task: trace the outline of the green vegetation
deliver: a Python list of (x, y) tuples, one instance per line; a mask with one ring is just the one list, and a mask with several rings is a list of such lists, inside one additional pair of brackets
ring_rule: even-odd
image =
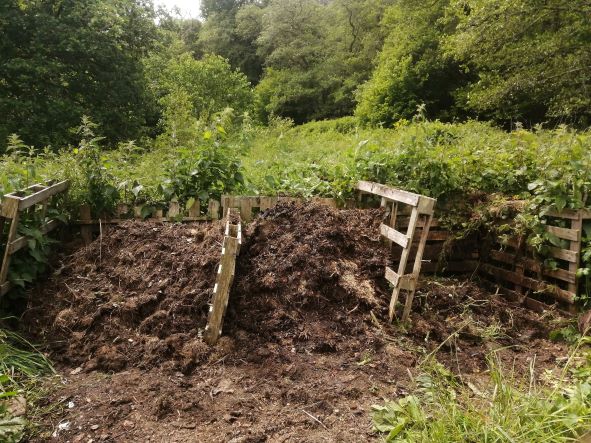
[(45, 356), (38, 352), (36, 348), (24, 339), (8, 329), (0, 328), (0, 440), (9, 443), (16, 443), (22, 440), (27, 426), (32, 426), (24, 416), (26, 402), (34, 402), (29, 407), (29, 417), (34, 415), (37, 407), (35, 403), (41, 391), (38, 385), (40, 377), (53, 372), (53, 368)]
[(588, 352), (580, 352), (580, 347), (589, 340), (580, 337), (565, 367), (557, 369), (558, 373), (547, 372), (545, 384), (538, 384), (533, 373), (535, 366), (530, 367), (530, 379), (524, 379), (503, 368), (499, 358), (494, 354), (490, 356), (486, 383), (481, 387), (456, 376), (434, 360), (429, 360), (422, 365), (423, 371), (414, 381), (414, 392), (400, 399), (372, 406), (372, 416), (375, 430), (383, 434), (387, 442), (521, 442), (525, 443), (548, 442), (576, 442), (591, 429), (591, 357)]
[[(561, 246), (561, 240), (541, 229), (548, 209), (575, 209), (591, 207), (591, 141), (590, 124), (591, 4), (585, 0), (438, 0), (202, 0), (202, 19), (186, 20), (142, 0), (7, 0), (0, 9), (0, 195), (49, 179), (70, 179), (70, 193), (50, 215), (64, 220), (77, 218), (80, 203), (90, 204), (95, 217), (109, 215), (120, 202), (142, 205), (144, 217), (176, 200), (185, 207), (199, 198), (202, 208), (225, 193), (350, 198), (357, 180), (377, 181), (438, 198), (441, 220), (461, 236), (484, 225), (506, 235), (523, 232), (542, 259), (550, 245)], [(489, 371), (496, 395), (485, 389), (476, 401), (465, 386), (433, 364), (417, 382), (417, 393), (375, 410), (376, 429), (390, 434), (390, 440), (463, 441), (466, 436), (478, 441), (538, 441), (543, 436), (562, 442), (579, 435), (590, 412), (588, 376), (571, 375), (554, 388), (521, 386), (494, 363)], [(0, 335), (0, 386), (5, 393), (17, 391), (49, 365), (25, 341)], [(47, 266), (50, 243), (38, 230), (41, 220), (26, 214), (20, 233), (28, 238), (28, 246), (13, 258), (9, 279), (21, 288), (41, 275)], [(591, 223), (584, 226), (580, 276), (587, 293), (581, 294), (581, 304), (591, 302)], [(506, 201), (525, 200), (525, 210), (517, 214)], [(484, 404), (492, 412), (489, 420), (479, 412)], [(0, 407), (0, 438), (2, 434), (4, 412)], [(28, 350), (23, 355), (13, 345)]]

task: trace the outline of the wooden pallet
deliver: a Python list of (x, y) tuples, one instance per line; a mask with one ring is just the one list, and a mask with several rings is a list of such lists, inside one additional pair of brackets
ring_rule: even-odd
[[(478, 240), (475, 235), (468, 238), (455, 239), (452, 233), (442, 226), (437, 218), (433, 218), (427, 237), (427, 242), (423, 251), (421, 272), (425, 274), (454, 273), (473, 273), (478, 267), (479, 253)], [(420, 220), (417, 223), (417, 232), (414, 237), (412, 245), (411, 256), (415, 255), (420, 243), (420, 233), (424, 226), (424, 221)], [(410, 219), (409, 214), (400, 215), (399, 210), (395, 228), (402, 231), (406, 230)], [(399, 263), (402, 252), (398, 249), (393, 251), (392, 261), (396, 267)], [(411, 263), (407, 263), (407, 272), (411, 272)]]
[[(514, 238), (504, 241), (497, 239), (489, 250), (483, 251), (481, 259), (483, 263), (480, 269), (485, 277), (492, 280), (507, 290), (522, 298), (535, 295), (540, 298), (572, 306), (576, 301), (578, 282), (576, 274), (580, 263), (581, 240), (582, 230), (584, 220), (591, 219), (591, 212), (586, 210), (575, 211), (565, 210), (559, 213), (553, 212), (547, 214), (547, 231), (555, 235), (565, 243), (564, 247), (550, 247), (548, 251), (550, 257), (554, 259), (558, 265), (556, 269), (547, 268), (542, 261), (536, 259), (531, 248), (526, 245), (523, 239)], [(559, 224), (568, 224), (569, 228), (557, 226)]]
[(79, 219), (75, 223), (81, 226), (81, 235), (86, 245), (93, 241), (93, 233), (99, 225), (104, 224), (104, 225), (117, 224), (134, 219), (141, 220), (148, 220), (162, 222), (187, 222), (210, 221), (219, 219), (220, 202), (212, 199), (209, 200), (207, 211), (205, 215), (201, 214), (200, 201), (196, 198), (192, 206), (188, 208), (182, 207), (178, 201), (171, 201), (168, 205), (168, 210), (166, 213), (160, 209), (155, 211), (147, 218), (142, 215), (144, 205), (131, 206), (126, 204), (119, 204), (116, 209), (114, 217), (105, 217), (105, 219), (93, 219), (91, 213), (91, 209), (89, 205), (81, 205), (79, 211)]
[(307, 199), (296, 197), (246, 196), (237, 196), (223, 195), (221, 201), (221, 205), (224, 212), (229, 208), (237, 209), (245, 222), (250, 222), (257, 213), (267, 210), (282, 202), (297, 202), (295, 203), (312, 202), (322, 204), (335, 208), (339, 205), (336, 199), (316, 197)]
[[(436, 200), (428, 197), (389, 187), (381, 184), (363, 181), (359, 181), (357, 188), (360, 194), (360, 200), (367, 194), (381, 198), (381, 205), (389, 210), (388, 221), (380, 226), (380, 233), (392, 247), (397, 246), (401, 249), (397, 272), (387, 265), (385, 274), (386, 278), (393, 286), (393, 290), (389, 308), (389, 319), (393, 320), (398, 299), (401, 290), (405, 290), (407, 294), (401, 321), (406, 322), (409, 316), (421, 269), (423, 255), (431, 227)], [(410, 212), (405, 233), (398, 230), (396, 225), (398, 214), (404, 210), (404, 206), (408, 207)], [(415, 235), (418, 239), (418, 243), (411, 272), (407, 274), (407, 265), (409, 261)], [(416, 229), (421, 225), (418, 235)]]
[(205, 329), (204, 338), (208, 344), (214, 345), (222, 334), (223, 323), (228, 304), (231, 287), (235, 276), (236, 257), (239, 255), (242, 242), (242, 231), (239, 212), (229, 208), (226, 213), (226, 224), (220, 263), (216, 275), (216, 281), (210, 306), (207, 325)]
[[(38, 228), (43, 234), (47, 234), (59, 226), (59, 222), (55, 220), (45, 220), (50, 199), (56, 194), (64, 192), (69, 188), (69, 181), (63, 181), (58, 183), (50, 182), (43, 184), (36, 184), (29, 187), (24, 190), (11, 193), (4, 196), (0, 210), (0, 244), (4, 244), (4, 254), (0, 270), (0, 296), (3, 296), (13, 288), (13, 284), (8, 279), (8, 274), (12, 255), (27, 246), (27, 238), (22, 236), (18, 237), (18, 228), (22, 213), (25, 211), (35, 211), (37, 206), (41, 206), (41, 215), (42, 225)], [(3, 242), (4, 227), (7, 223), (10, 225), (7, 236), (6, 241)]]

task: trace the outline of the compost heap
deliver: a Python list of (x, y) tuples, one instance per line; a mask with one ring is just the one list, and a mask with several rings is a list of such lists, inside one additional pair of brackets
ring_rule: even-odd
[[(95, 369), (117, 371), (130, 367), (149, 368), (157, 365), (187, 372), (211, 358), (212, 351), (200, 338), (205, 325), (223, 238), (222, 222), (189, 225), (131, 221), (111, 228), (99, 239), (65, 259), (61, 267), (32, 299), (26, 321), (38, 339), (51, 343), (54, 359), (65, 365), (87, 371)], [(281, 342), (287, 337), (304, 341), (323, 334), (321, 342), (311, 340), (316, 351), (335, 350), (335, 334), (361, 334), (363, 321), (354, 317), (380, 305), (383, 310), (387, 284), (383, 277), (388, 248), (380, 242), (378, 229), (383, 214), (381, 210), (338, 210), (316, 204), (304, 205), (286, 203), (264, 212), (251, 224), (237, 264), (237, 274), (223, 333), (249, 344), (250, 348), (240, 347), (243, 353), (256, 348), (259, 341)]]

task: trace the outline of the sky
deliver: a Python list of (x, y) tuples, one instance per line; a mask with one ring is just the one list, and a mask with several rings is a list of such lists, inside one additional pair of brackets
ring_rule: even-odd
[(180, 9), (183, 16), (185, 17), (198, 18), (200, 11), (200, 0), (156, 0), (154, 3), (157, 5), (161, 5), (165, 7), (170, 10), (176, 6)]

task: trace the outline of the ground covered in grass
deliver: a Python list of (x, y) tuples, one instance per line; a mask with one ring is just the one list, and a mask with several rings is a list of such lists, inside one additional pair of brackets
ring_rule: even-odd
[[(405, 399), (417, 389), (417, 381), (434, 368), (460, 386), (473, 386), (478, 393), (487, 391), (491, 372), (491, 358), (517, 378), (544, 384), (562, 370), (569, 353), (568, 345), (550, 340), (551, 333), (564, 327), (569, 321), (556, 312), (540, 314), (518, 307), (466, 280), (422, 279), (409, 326), (387, 324), (388, 289), (382, 273), (387, 257), (377, 231), (383, 213), (379, 210), (336, 210), (325, 206), (284, 204), (263, 213), (248, 227), (237, 270), (237, 275), (222, 338), (211, 350), (202, 346), (190, 365), (184, 365), (184, 347), (172, 347), (155, 361), (147, 343), (167, 344), (176, 333), (175, 318), (184, 329), (178, 343), (199, 342), (205, 312), (190, 308), (201, 292), (184, 290), (179, 278), (200, 276), (210, 269), (209, 256), (198, 254), (214, 246), (216, 235), (189, 226), (128, 223), (118, 227), (100, 248), (99, 240), (68, 258), (40, 293), (32, 293), (30, 317), (37, 319), (34, 330), (45, 324), (60, 375), (46, 381), (53, 393), (44, 401), (62, 406), (44, 417), (42, 430), (31, 441), (167, 441), (188, 442), (365, 441), (381, 439), (370, 419), (371, 405), (383, 403), (383, 399)], [(153, 271), (178, 267), (183, 254), (174, 257), (170, 248), (178, 244), (195, 268), (157, 290), (149, 309), (127, 310), (128, 305), (151, 295)], [(51, 317), (52, 313), (75, 308), (74, 298), (86, 297), (81, 309), (102, 313), (90, 323), (83, 321), (89, 312)], [(103, 347), (114, 348), (121, 364), (116, 366), (100, 364)], [(140, 325), (161, 310), (160, 320), (141, 329)], [(376, 422), (385, 430), (400, 417)], [(33, 308), (41, 303), (51, 315), (39, 315)], [(120, 271), (124, 268), (138, 279), (128, 282)], [(67, 327), (76, 343), (67, 347)], [(145, 235), (153, 246), (139, 248)], [(108, 295), (118, 296), (117, 307)], [(168, 250), (171, 264), (161, 253)], [(111, 266), (125, 259), (125, 266)], [(182, 320), (194, 316), (193, 323)]]

